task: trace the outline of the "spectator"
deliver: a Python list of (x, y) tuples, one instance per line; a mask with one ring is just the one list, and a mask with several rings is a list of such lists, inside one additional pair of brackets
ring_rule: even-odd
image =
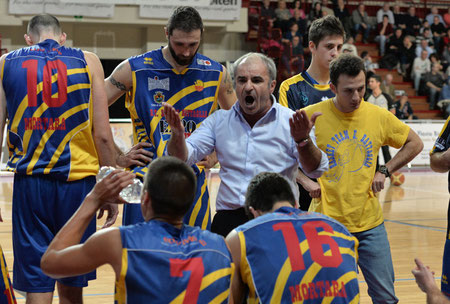
[(405, 16), (406, 16), (405, 14), (401, 12), (400, 5), (397, 4), (393, 6), (394, 22), (395, 27), (399, 27), (403, 30), (406, 29)]
[(441, 62), (437, 54), (435, 53), (431, 54), (430, 53), (429, 57), (431, 65), (436, 64), (442, 65), (441, 64)]
[(408, 98), (407, 93), (403, 92), (399, 99), (394, 103), (395, 113), (396, 117), (399, 119), (406, 120), (410, 120), (417, 119), (417, 117), (413, 115), (413, 110)]
[(283, 33), (282, 43), (291, 43), (293, 38), (294, 37), (296, 36), (301, 37), (301, 35), (298, 30), (298, 24), (296, 23), (291, 23), (289, 27), (289, 31)]
[(309, 23), (311, 23), (315, 20), (320, 18), (323, 16), (322, 7), (321, 3), (318, 1), (314, 3), (313, 2), (313, 6), (309, 13), (308, 17)]
[(371, 75), (376, 73), (375, 72), (374, 69), (378, 68), (378, 66), (377, 64), (372, 62), (372, 58), (371, 57), (367, 51), (363, 51), (362, 53), (361, 51), (361, 56), (360, 56), (363, 61), (367, 75), (367, 81)]
[(305, 19), (306, 17), (304, 10), (301, 7), (301, 1), (299, 0), (295, 0), (293, 3), (293, 8), (289, 9), (290, 12), (292, 17), (295, 17), (296, 12), (298, 12), (301, 19)]
[(261, 8), (260, 15), (261, 17), (265, 17), (272, 21), (273, 23), (276, 19), (276, 16), (275, 11), (272, 6), (271, 8), (270, 2), (272, 1), (268, 0), (263, 0), (263, 2)]
[(400, 52), (402, 48), (403, 44), (403, 40), (404, 38), (402, 29), (398, 27), (399, 28), (396, 28), (393, 35), (391, 35), (387, 42), (387, 51), (385, 52), (393, 54), (398, 58), (400, 57)]
[(392, 24), (389, 23), (389, 19), (387, 15), (384, 15), (381, 23), (378, 23), (377, 28), (377, 36), (375, 37), (375, 41), (379, 43), (380, 55), (384, 57), (385, 51), (385, 47), (387, 39), (391, 37), (393, 33), (393, 29)]
[(441, 48), (441, 42), (443, 37), (446, 36), (446, 29), (443, 23), (440, 22), (438, 16), (434, 16), (433, 22), (430, 26), (433, 38), (433, 42), (436, 52), (437, 50), (438, 53)]
[[(294, 16), (289, 20), (289, 24), (296, 23), (298, 26), (298, 30), (301, 35), (304, 36), (306, 35), (307, 24), (307, 20), (303, 17), (302, 18), (302, 14), (301, 10), (295, 10), (294, 12)], [(304, 11), (303, 14), (304, 16)]]
[(291, 12), (287, 9), (285, 0), (279, 0), (277, 9), (275, 9), (276, 19), (274, 26), (281, 29), (283, 33), (284, 32), (287, 31), (288, 27), (288, 22), (291, 17)]
[(395, 98), (395, 88), (393, 84), (393, 76), (391, 73), (387, 73), (389, 74), (386, 74), (385, 78), (382, 82), (381, 85), (381, 91), (387, 94), (393, 99)]
[(447, 13), (445, 13), (443, 18), (445, 22), (447, 27), (450, 27), (450, 8), (449, 6)]
[(421, 40), (427, 40), (429, 46), (435, 50), (433, 47), (434, 45), (434, 40), (433, 35), (431, 29), (432, 28), (424, 28), (424, 29), (421, 36), (419, 37), (418, 38), (419, 42)]
[(295, 35), (292, 39), (292, 57), (290, 58), (285, 58), (283, 59), (286, 67), (287, 72), (289, 76), (289, 77), (300, 73), (303, 71), (304, 63), (303, 55), (304, 51), (303, 46), (301, 41), (301, 37)]
[(434, 6), (434, 7), (431, 8), (431, 10), (430, 14), (427, 15), (425, 19), (430, 25), (434, 22), (434, 18), (436, 15), (439, 19), (439, 23), (440, 22), (444, 24), (444, 21), (442, 17), (438, 12), (438, 8)]
[[(444, 118), (445, 120), (450, 114), (450, 76), (447, 75), (447, 79), (440, 93), (439, 99), (438, 106), (440, 105), (441, 109), (443, 110)], [(443, 102), (441, 101), (446, 101), (448, 102)]]
[(413, 5), (408, 8), (408, 14), (404, 16), (405, 24), (407, 25), (405, 29), (405, 32), (407, 35), (416, 36), (418, 35), (422, 24), (420, 20), (416, 15), (416, 9)]
[(357, 34), (360, 31), (364, 32), (363, 33), (363, 43), (367, 43), (368, 42), (368, 38), (372, 27), (371, 26), (369, 18), (367, 13), (365, 10), (365, 6), (363, 3), (359, 3), (357, 10), (356, 8), (352, 13), (352, 20), (354, 25), (354, 29)]
[(418, 45), (417, 46), (415, 52), (416, 57), (420, 57), (421, 55), (423, 50), (426, 50), (427, 52), (427, 59), (430, 54), (434, 53), (434, 49), (429, 46), (429, 44), (428, 40), (424, 39), (422, 40), (420, 40), (420, 44)]
[(336, 5), (334, 9), (334, 14), (341, 22), (343, 26), (346, 33), (346, 36), (350, 38), (352, 30), (352, 25), (350, 13), (345, 5), (344, 0), (338, 0)]
[(403, 45), (400, 54), (400, 66), (401, 74), (405, 77), (409, 78), (411, 74), (411, 68), (415, 58), (416, 58), (414, 45), (413, 44), (411, 40), (411, 36), (405, 36), (403, 40)]
[(322, 11), (324, 16), (326, 15), (330, 15), (334, 16), (334, 12), (333, 9), (329, 8), (328, 5), (328, 0), (322, 0)]
[(378, 10), (376, 16), (377, 22), (378, 24), (383, 22), (383, 18), (386, 14), (388, 17), (388, 22), (393, 26), (395, 23), (394, 15), (392, 11), (390, 9), (389, 2), (384, 2), (384, 3), (383, 7)]
[(442, 54), (443, 64), (447, 69), (450, 67), (450, 42), (448, 45), (447, 43)]
[(424, 81), (426, 86), (426, 90), (428, 94), (428, 100), (430, 104), (430, 110), (434, 110), (440, 94), (445, 82), (445, 78), (441, 70), (442, 66), (438, 63), (434, 63), (431, 68), (431, 72), (427, 73), (424, 77)]
[(420, 35), (423, 35), (423, 33), (425, 30), (426, 29), (430, 29), (431, 31), (430, 24), (427, 20), (424, 20), (419, 31)]
[(354, 56), (358, 56), (357, 49), (355, 45), (354, 44), (354, 38), (351, 36), (350, 35), (347, 39), (347, 40), (342, 47), (342, 52), (345, 53), (350, 53), (354, 55)]
[(449, 26), (446, 31), (446, 35), (444, 36), (443, 37), (443, 43), (444, 47), (450, 44), (450, 26)]
[(431, 71), (431, 65), (430, 60), (426, 57), (428, 57), (428, 53), (427, 50), (422, 50), (420, 57), (416, 57), (414, 60), (411, 73), (411, 78), (413, 79), (414, 83), (414, 87), (416, 91), (416, 94), (419, 95), (419, 89), (420, 83), (422, 76), (423, 75)]

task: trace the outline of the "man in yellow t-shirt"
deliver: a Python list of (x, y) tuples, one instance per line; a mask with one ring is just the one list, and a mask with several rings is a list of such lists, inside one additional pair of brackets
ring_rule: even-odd
[[(327, 154), (329, 161), (329, 170), (318, 179), (321, 189), (321, 196), (312, 201), (310, 211), (321, 212), (343, 223), (347, 228), (361, 242), (358, 251), (359, 259), (358, 263), (368, 284), (368, 292), (374, 303), (398, 303), (394, 289), (394, 274), (388, 239), (384, 225), (382, 212), (378, 199), (375, 194), (384, 188), (385, 178), (411, 161), (423, 149), (423, 143), (415, 132), (388, 111), (363, 100), (366, 78), (363, 60), (347, 53), (332, 61), (330, 68), (331, 88), (337, 97), (306, 107), (304, 113), (309, 117), (316, 112), (323, 113), (315, 121), (315, 131), (318, 147)], [(379, 150), (384, 144), (400, 149), (396, 155), (376, 172), (376, 160)]]

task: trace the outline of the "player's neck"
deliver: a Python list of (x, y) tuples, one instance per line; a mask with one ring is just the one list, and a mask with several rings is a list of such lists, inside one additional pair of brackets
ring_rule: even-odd
[(176, 62), (172, 56), (171, 54), (168, 46), (165, 46), (162, 50), (163, 56), (166, 61), (176, 70), (179, 72), (181, 72), (189, 65), (182, 66), (176, 63)]
[(307, 70), (308, 74), (319, 84), (324, 85), (329, 83), (330, 79), (329, 70), (323, 70), (318, 67), (314, 62), (311, 62), (310, 66)]
[(294, 207), (287, 201), (280, 201), (282, 202), (278, 202), (274, 204), (271, 211), (273, 212), (282, 207), (292, 207), (290, 208)]
[(155, 215), (151, 217), (150, 217), (148, 221), (153, 220), (157, 220), (168, 223), (176, 227), (177, 228), (181, 228), (183, 224), (183, 220), (181, 219), (177, 219), (171, 218), (167, 216), (159, 216)]

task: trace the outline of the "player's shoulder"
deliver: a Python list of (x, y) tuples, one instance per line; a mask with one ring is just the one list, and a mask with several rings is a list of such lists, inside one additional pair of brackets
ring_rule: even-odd
[(281, 87), (285, 88), (286, 90), (292, 86), (293, 85), (301, 83), (305, 81), (305, 78), (301, 75), (303, 74), (299, 73), (287, 79), (282, 82)]
[(208, 70), (217, 70), (222, 71), (223, 69), (223, 65), (218, 62), (214, 60), (213, 60), (206, 56), (199, 53), (197, 53), (194, 58), (192, 63), (191, 64), (190, 68), (194, 68)]
[(160, 49), (155, 49), (145, 53), (129, 57), (128, 61), (132, 67), (138, 68), (157, 68), (164, 63), (164, 61), (160, 59), (163, 58), (162, 51), (161, 47)]

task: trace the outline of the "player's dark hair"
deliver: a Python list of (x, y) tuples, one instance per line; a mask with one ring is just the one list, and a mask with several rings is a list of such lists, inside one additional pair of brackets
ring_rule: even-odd
[(309, 30), (308, 39), (313, 42), (317, 47), (322, 39), (328, 36), (342, 36), (345, 41), (345, 31), (342, 24), (338, 18), (334, 16), (328, 15), (327, 16), (314, 20), (311, 25)]
[(57, 18), (52, 15), (48, 14), (41, 14), (35, 16), (30, 20), (28, 24), (27, 31), (28, 35), (40, 36), (41, 33), (45, 30), (51, 29), (52, 30), (54, 34), (61, 34), (61, 27), (59, 22)]
[(196, 177), (192, 169), (186, 163), (175, 157), (166, 156), (158, 158), (151, 162), (144, 181), (144, 190), (148, 191), (152, 204), (152, 209), (156, 215), (168, 215), (172, 217), (183, 217), (192, 205), (196, 190)]
[(370, 75), (369, 79), (371, 78), (375, 79), (378, 83), (381, 83), (381, 78), (380, 76), (376, 74), (371, 74), (373, 75)]
[(177, 7), (168, 21), (167, 26), (168, 36), (172, 35), (172, 34), (175, 29), (180, 30), (187, 33), (200, 29), (203, 34), (203, 24), (201, 16), (195, 8), (188, 6), (181, 6)]
[(363, 61), (360, 57), (349, 54), (343, 54), (334, 59), (330, 64), (330, 80), (332, 84), (336, 87), (338, 86), (338, 80), (339, 76), (343, 74), (352, 77), (357, 77), (362, 70), (366, 76), (366, 72)]
[(249, 215), (249, 207), (253, 207), (255, 210), (259, 210), (263, 212), (267, 212), (271, 210), (274, 204), (282, 201), (286, 201), (295, 206), (295, 197), (289, 184), (284, 177), (277, 173), (269, 172), (262, 172), (253, 177), (248, 186), (246, 195), (245, 206), (246, 211)]

